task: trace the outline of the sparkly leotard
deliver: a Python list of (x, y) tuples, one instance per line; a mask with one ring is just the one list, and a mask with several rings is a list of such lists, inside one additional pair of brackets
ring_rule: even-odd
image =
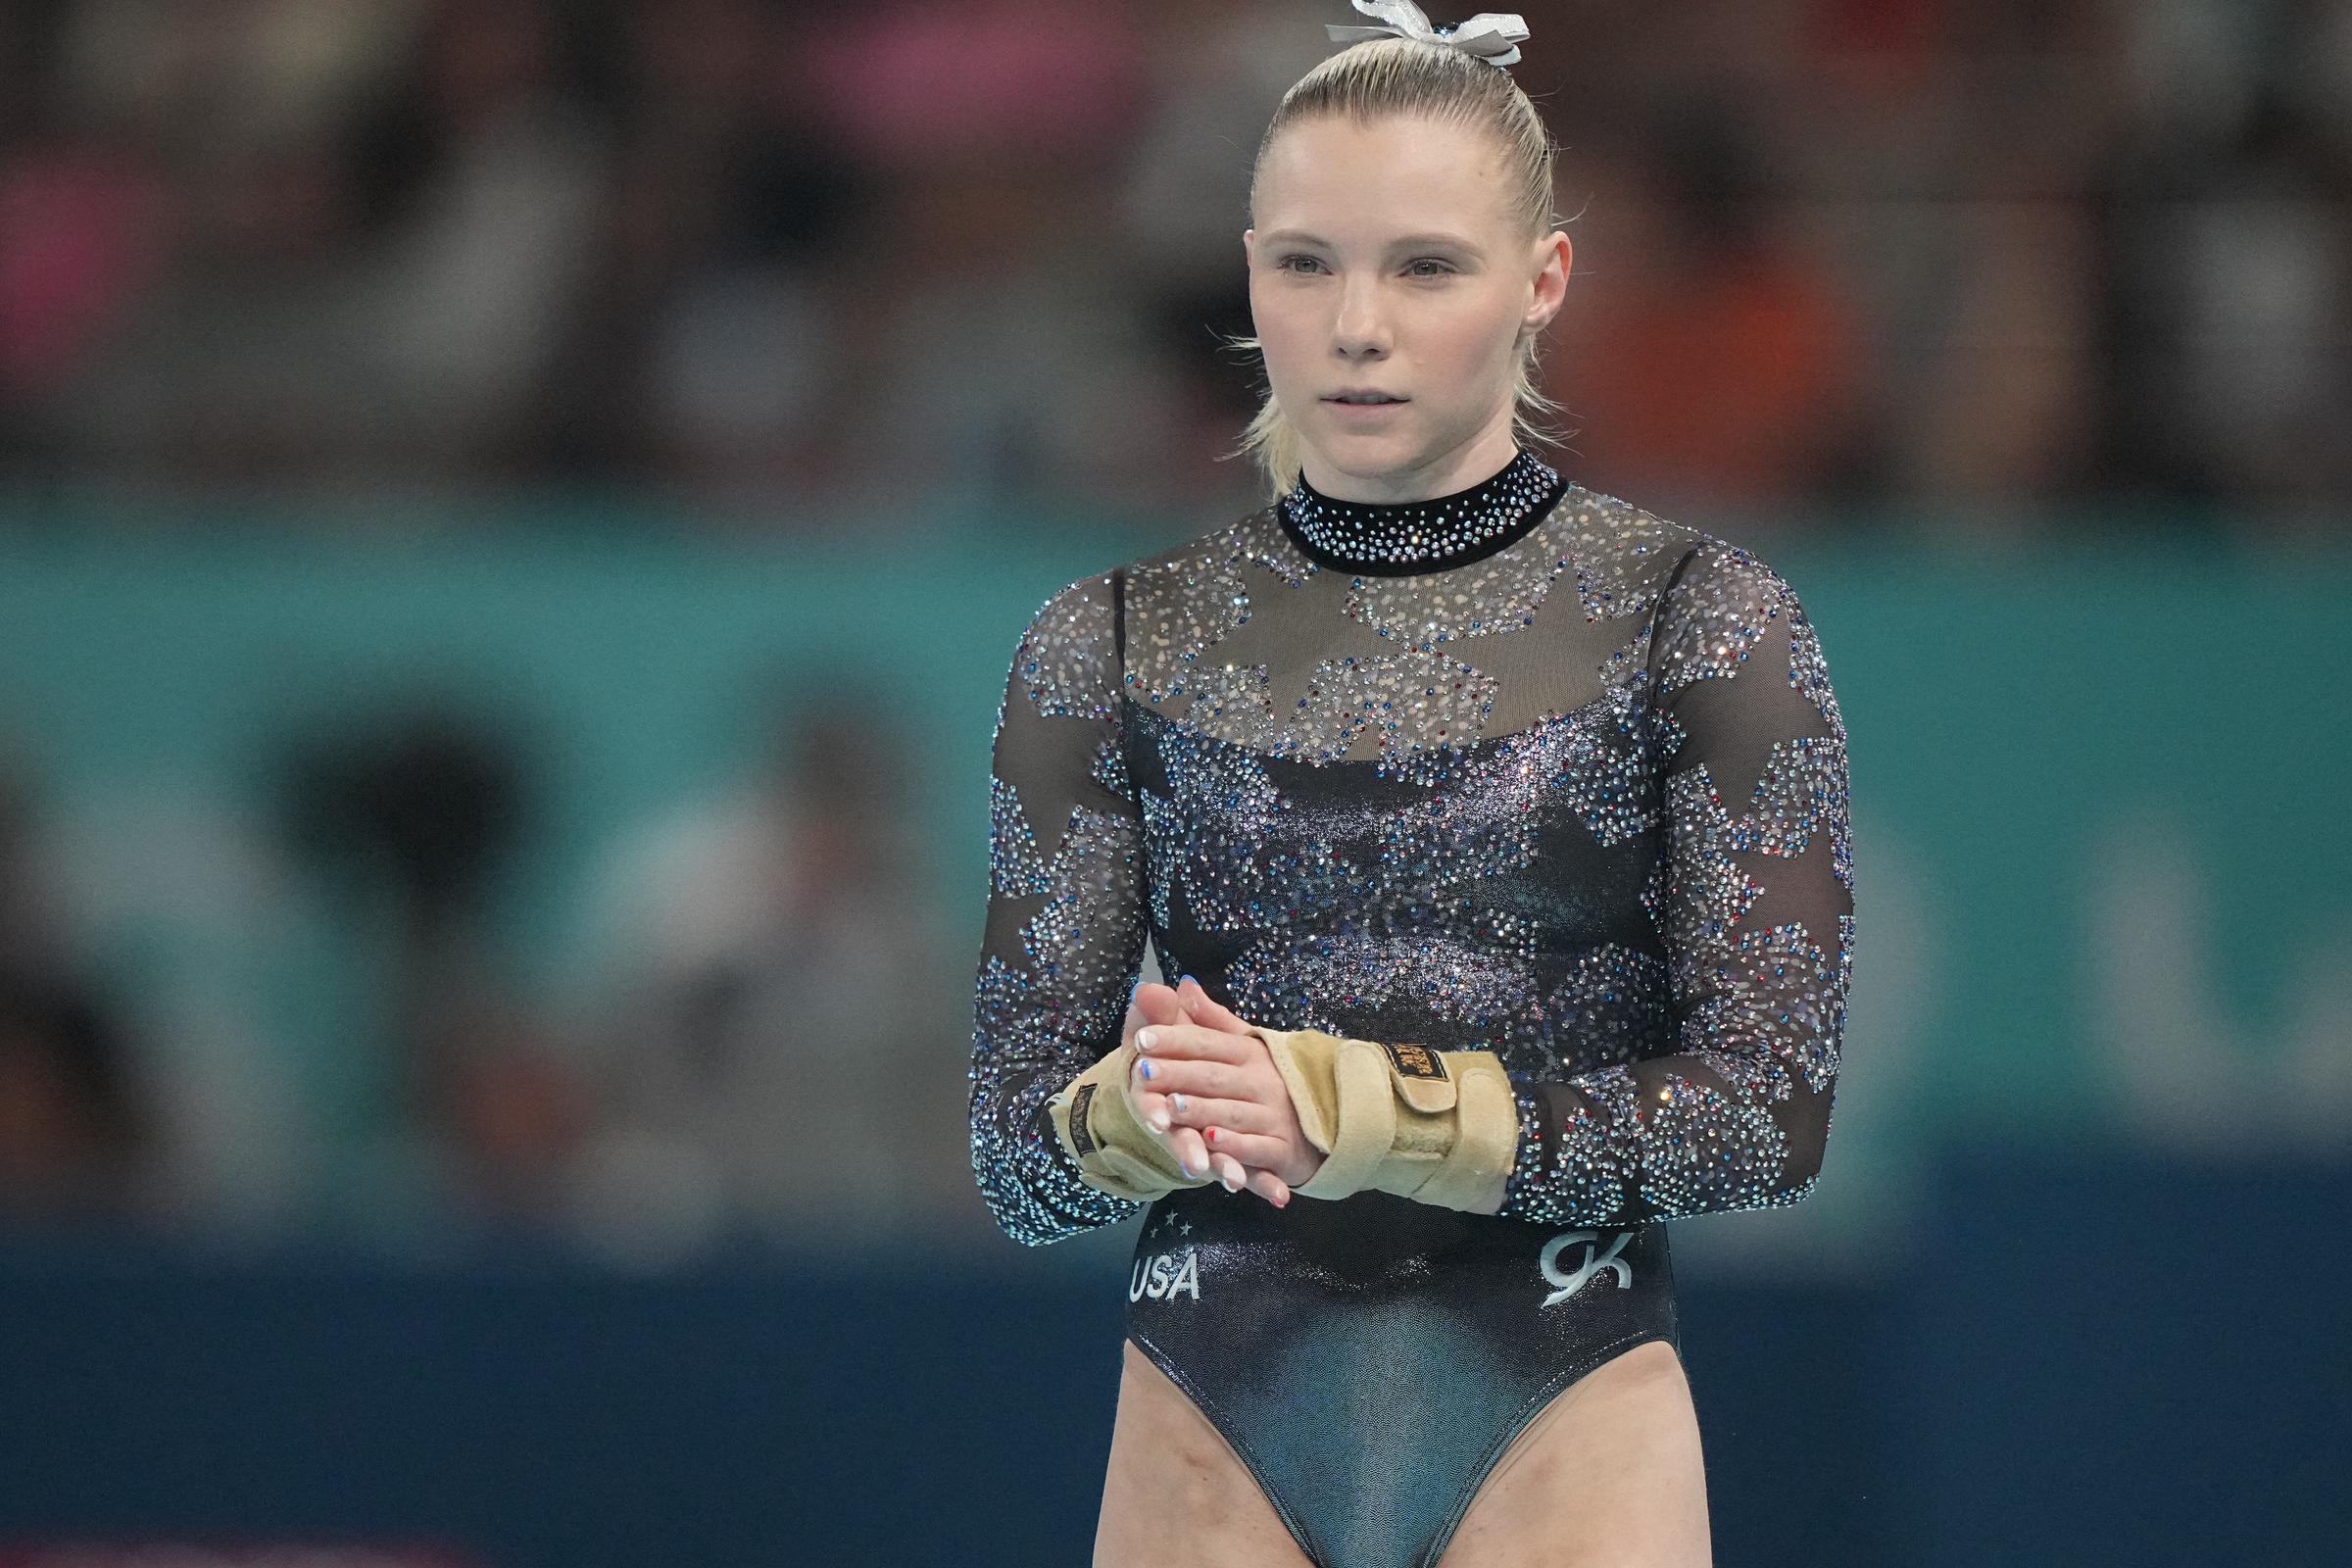
[(1850, 971), (1852, 913), (1845, 734), (1813, 627), (1789, 585), (1751, 552), (1570, 482), (1524, 451), (1480, 486), (1410, 507), (1340, 503), (1305, 485), (1206, 537), (1061, 589), (1035, 615), (1014, 656), (994, 742), (990, 900), (976, 991), (970, 1107), (974, 1170), (996, 1220), (1015, 1241), (1042, 1245), (1147, 1209), (1081, 1181), (1042, 1110), (1048, 1097), (1116, 1046), (1148, 938), (1166, 976), (1188, 973), (1249, 1022), (1497, 1053), (1515, 1084), (1522, 1129), (1501, 1213), (1478, 1216), (1374, 1193), (1274, 1207), (1253, 1194), (1187, 1188), (1148, 1205), (1130, 1277), (1128, 1334), (1230, 1441), (1312, 1562), (1331, 1568), (1434, 1564), (1494, 1463), (1548, 1398), (1595, 1365), (1647, 1339), (1680, 1346), (1665, 1221), (1680, 1215), (1794, 1203), (1814, 1186), (1829, 1128)]

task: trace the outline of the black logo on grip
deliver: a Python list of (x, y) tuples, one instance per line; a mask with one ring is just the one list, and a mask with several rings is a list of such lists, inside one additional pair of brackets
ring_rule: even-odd
[(1402, 1076), (1443, 1081), (1447, 1078), (1447, 1072), (1441, 1056), (1424, 1045), (1408, 1043), (1399, 1044), (1383, 1042), (1384, 1046), (1391, 1057), (1396, 1071)]

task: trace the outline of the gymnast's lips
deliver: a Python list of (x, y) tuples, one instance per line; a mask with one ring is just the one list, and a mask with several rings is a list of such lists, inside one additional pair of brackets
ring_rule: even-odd
[(1347, 394), (1333, 394), (1320, 399), (1324, 407), (1338, 412), (1342, 417), (1365, 421), (1377, 419), (1390, 412), (1403, 407), (1410, 400), (1389, 394), (1390, 401), (1366, 402), (1361, 403), (1342, 401)]

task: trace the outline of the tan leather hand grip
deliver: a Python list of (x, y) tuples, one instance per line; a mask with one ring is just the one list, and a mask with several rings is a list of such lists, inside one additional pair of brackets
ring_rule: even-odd
[(1461, 1211), (1493, 1212), (1499, 1208), (1518, 1144), (1517, 1099), (1499, 1057), (1491, 1051), (1439, 1052), (1418, 1044), (1387, 1044), (1342, 1037), (1311, 1029), (1285, 1031), (1251, 1025), (1249, 1032), (1264, 1041), (1287, 1085), (1307, 1141), (1327, 1156), (1312, 1178), (1294, 1190), (1305, 1196), (1335, 1200), (1372, 1189)]
[(1088, 1184), (1118, 1197), (1149, 1201), (1176, 1189), (1206, 1186), (1212, 1178), (1206, 1174), (1187, 1177), (1172, 1152), (1138, 1116), (1128, 1091), (1135, 1054), (1132, 1044), (1123, 1043), (1048, 1101), (1049, 1111), (1058, 1137)]

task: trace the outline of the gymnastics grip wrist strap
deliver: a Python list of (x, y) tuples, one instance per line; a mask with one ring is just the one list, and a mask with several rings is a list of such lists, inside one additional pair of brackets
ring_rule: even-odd
[(1303, 1196), (1338, 1200), (1365, 1190), (1380, 1191), (1442, 1207), (1487, 1213), (1499, 1209), (1516, 1150), (1519, 1128), (1516, 1096), (1499, 1056), (1486, 1050), (1442, 1052), (1417, 1044), (1386, 1044), (1341, 1037), (1310, 1029), (1286, 1031), (1250, 1025), (1249, 1032), (1262, 1040), (1287, 1084), (1307, 1141), (1327, 1156), (1310, 1179), (1293, 1190)]
[(1171, 1152), (1137, 1115), (1128, 1092), (1136, 1054), (1131, 1043), (1123, 1043), (1052, 1097), (1047, 1104), (1056, 1135), (1088, 1184), (1111, 1195), (1138, 1200), (1155, 1200), (1176, 1189), (1208, 1186), (1210, 1175), (1187, 1176)]

